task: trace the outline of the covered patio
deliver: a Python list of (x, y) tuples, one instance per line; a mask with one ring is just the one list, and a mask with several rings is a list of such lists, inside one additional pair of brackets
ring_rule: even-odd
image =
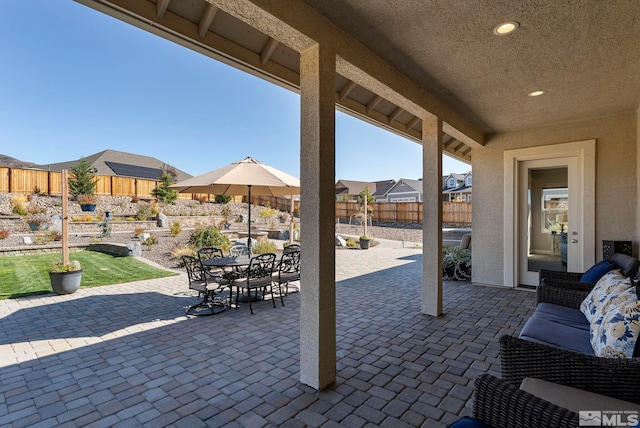
[[(527, 266), (531, 230), (528, 230), (527, 181), (538, 170), (553, 169), (564, 173), (562, 181), (546, 182), (545, 187), (568, 188), (567, 269), (582, 272), (601, 258), (602, 240), (630, 240), (637, 255), (638, 211), (640, 116), (640, 57), (636, 54), (640, 39), (640, 9), (634, 0), (562, 2), (419, 2), (294, 0), (282, 1), (254, 0), (76, 0), (99, 11), (300, 94), (301, 200), (305, 207), (301, 222), (305, 251), (301, 269), (306, 292), (301, 294), (299, 381), (320, 391), (336, 382), (342, 338), (335, 322), (343, 317), (336, 294), (334, 241), (335, 199), (335, 114), (336, 108), (422, 145), (423, 223), (423, 258), (411, 281), (420, 281), (419, 302), (411, 298), (410, 316), (418, 320), (426, 315), (451, 317), (445, 305), (441, 272), (442, 248), (442, 158), (443, 152), (473, 165), (473, 282), (510, 288), (536, 284), (537, 273)], [(508, 22), (515, 31), (505, 35), (501, 27)]]
[(300, 384), (300, 293), (289, 293), (284, 306), (272, 307), (269, 301), (255, 304), (253, 317), (245, 306), (210, 317), (187, 319), (183, 308), (199, 299), (187, 293), (187, 275), (149, 281), (85, 289), (68, 296), (49, 295), (0, 301), (0, 393), (5, 397), (0, 404), (0, 426), (167, 426), (186, 427), (211, 426), (346, 426), (441, 427), (471, 412), (472, 382), (479, 373), (500, 374), (498, 337), (517, 333), (534, 308), (534, 292), (476, 285), (466, 282), (444, 282), (444, 315), (438, 318), (420, 314), (421, 249), (403, 248), (401, 242), (385, 241), (369, 251), (345, 250), (336, 251), (337, 353), (337, 381), (322, 391)]

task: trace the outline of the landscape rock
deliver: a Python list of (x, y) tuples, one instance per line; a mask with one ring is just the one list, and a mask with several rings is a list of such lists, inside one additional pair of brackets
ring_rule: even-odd
[(157, 216), (157, 226), (162, 228), (166, 228), (169, 227), (169, 219), (166, 215), (162, 213), (158, 213)]
[(129, 242), (131, 243), (127, 244), (128, 254), (129, 256), (138, 257), (142, 256), (142, 252), (141, 243), (139, 242)]

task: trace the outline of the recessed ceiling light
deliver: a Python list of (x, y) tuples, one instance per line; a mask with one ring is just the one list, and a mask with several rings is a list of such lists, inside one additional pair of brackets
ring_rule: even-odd
[(500, 24), (493, 29), (493, 33), (497, 35), (505, 35), (509, 34), (513, 32), (518, 28), (519, 28), (519, 23), (512, 21), (514, 22), (507, 22)]
[(528, 94), (529, 97), (536, 97), (544, 94), (546, 92), (542, 90), (536, 90), (538, 91), (534, 91)]

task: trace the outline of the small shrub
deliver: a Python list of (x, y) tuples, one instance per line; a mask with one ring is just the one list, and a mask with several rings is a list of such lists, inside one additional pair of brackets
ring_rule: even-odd
[(58, 273), (76, 271), (81, 270), (81, 265), (79, 261), (73, 259), (69, 264), (65, 264), (61, 262), (55, 262), (50, 265), (48, 271), (52, 273)]
[(172, 223), (172, 224), (170, 228), (170, 235), (173, 237), (180, 235), (180, 234), (182, 231), (182, 229), (180, 223), (176, 221), (177, 222)]
[(196, 198), (196, 199), (201, 205), (207, 202), (207, 197), (204, 195), (198, 195)]
[(189, 244), (196, 248), (213, 247), (221, 248), (223, 251), (227, 251), (231, 246), (231, 242), (226, 235), (222, 234), (216, 226), (198, 226), (189, 239)]
[(97, 198), (92, 194), (81, 194), (76, 197), (76, 201), (81, 205), (96, 204), (97, 202)]
[(258, 241), (254, 246), (253, 244), (252, 252), (253, 254), (257, 254), (274, 253), (278, 250), (276, 244), (270, 241), (266, 240), (267, 241)]
[(226, 204), (230, 202), (232, 198), (232, 196), (218, 195), (216, 195), (215, 198), (215, 202), (219, 204)]
[(174, 246), (170, 252), (170, 257), (178, 261), (178, 264), (181, 268), (183, 265), (182, 260), (182, 256), (196, 256), (196, 249), (192, 246), (188, 244), (178, 244)]
[(134, 236), (137, 237), (145, 232), (144, 228), (135, 228), (134, 231)]
[(351, 238), (346, 238), (346, 243), (347, 247), (355, 247), (360, 244), (356, 241)]
[(27, 213), (31, 215), (40, 214), (44, 214), (46, 213), (46, 209), (44, 208), (31, 205), (28, 207), (27, 208)]
[(0, 239), (5, 239), (9, 237), (10, 235), (10, 231), (6, 229), (0, 229)]
[(136, 215), (136, 219), (140, 221), (144, 221), (148, 219), (148, 218), (152, 216), (152, 208), (150, 204), (145, 203), (141, 203), (140, 205), (139, 203), (138, 209)]
[(139, 201), (139, 197), (134, 195), (132, 196), (131, 197), (130, 202), (133, 203), (138, 203)]
[(20, 195), (16, 195), (11, 197), (10, 202), (12, 206), (12, 213), (18, 215), (22, 216), (27, 214), (26, 204), (27, 200), (26, 196)]
[(158, 239), (154, 234), (150, 234), (150, 236), (142, 243), (148, 248), (146, 249), (151, 249), (152, 246), (158, 243)]
[(43, 245), (49, 243), (53, 241), (53, 239), (52, 235), (51, 235), (46, 232), (38, 232), (34, 235), (33, 242), (34, 244), (39, 245)]

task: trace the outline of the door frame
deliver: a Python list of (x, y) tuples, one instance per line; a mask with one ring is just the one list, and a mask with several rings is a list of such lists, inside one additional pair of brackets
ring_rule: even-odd
[(577, 228), (582, 250), (578, 259), (578, 267), (582, 272), (587, 267), (593, 265), (595, 261), (595, 163), (596, 139), (518, 149), (504, 150), (504, 239), (503, 243), (504, 265), (503, 278), (505, 286), (516, 288), (519, 284), (520, 271), (519, 254), (520, 243), (519, 224), (519, 208), (518, 199), (520, 162), (534, 160), (541, 160), (568, 157), (576, 157), (577, 161), (576, 171), (578, 182), (576, 199), (580, 220)]

